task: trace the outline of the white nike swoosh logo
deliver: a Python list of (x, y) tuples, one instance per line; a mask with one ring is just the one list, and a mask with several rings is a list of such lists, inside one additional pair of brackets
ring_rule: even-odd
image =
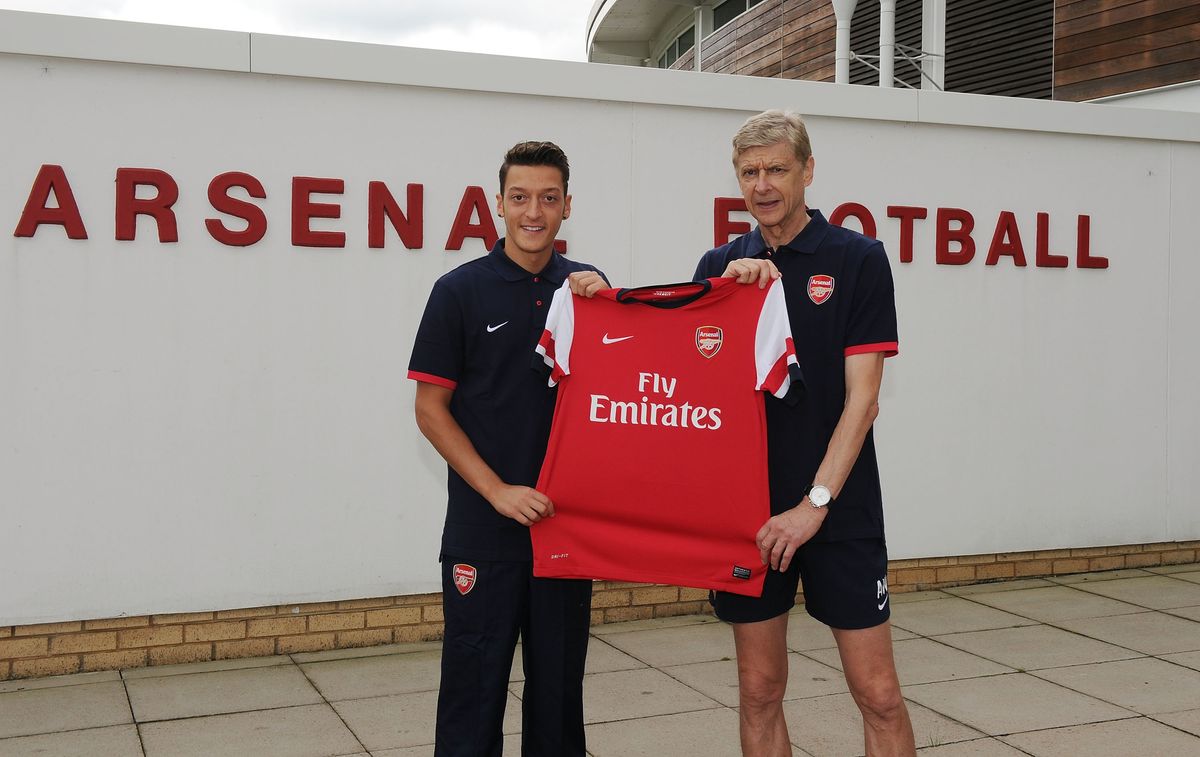
[(509, 323), (509, 320), (494, 326), (490, 325), (487, 326), (486, 329), (488, 333), (492, 333), (501, 328)]
[(616, 343), (624, 341), (633, 338), (633, 335), (615, 338), (610, 338), (607, 333), (602, 337), (602, 343), (607, 345)]
[(890, 597), (890, 595), (886, 597), (885, 597), (883, 603), (879, 604), (877, 608), (878, 610), (882, 610), (887, 604)]

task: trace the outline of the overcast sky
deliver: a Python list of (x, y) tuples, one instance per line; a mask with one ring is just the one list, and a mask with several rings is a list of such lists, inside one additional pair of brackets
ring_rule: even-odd
[(198, 27), (247, 31), (566, 60), (584, 60), (585, 21), (594, 0), (344, 0), (0, 0), (0, 8)]

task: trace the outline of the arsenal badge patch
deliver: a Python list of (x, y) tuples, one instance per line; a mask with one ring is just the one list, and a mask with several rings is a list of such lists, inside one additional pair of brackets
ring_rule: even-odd
[(702, 326), (697, 328), (695, 338), (696, 346), (701, 355), (706, 358), (711, 358), (715, 356), (722, 346), (723, 338), (723, 332), (721, 328), (713, 326)]
[(810, 298), (815, 304), (820, 305), (827, 301), (831, 296), (834, 290), (835, 281), (833, 277), (828, 275), (814, 275), (809, 278), (807, 291)]
[(476, 569), (472, 566), (465, 564), (455, 564), (453, 567), (453, 578), (454, 584), (461, 595), (465, 595), (469, 593), (475, 585), (476, 579)]

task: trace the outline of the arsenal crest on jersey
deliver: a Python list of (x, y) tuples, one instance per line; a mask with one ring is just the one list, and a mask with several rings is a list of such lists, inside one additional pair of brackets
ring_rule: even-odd
[(696, 334), (695, 339), (697, 348), (701, 355), (706, 358), (711, 358), (715, 356), (722, 346), (723, 338), (723, 332), (721, 328), (713, 326), (701, 326), (696, 329)]
[(807, 291), (810, 298), (814, 303), (818, 305), (822, 304), (830, 298), (834, 290), (835, 281), (833, 277), (828, 275), (814, 275), (809, 278)]
[(455, 564), (453, 567), (453, 581), (456, 588), (462, 596), (469, 593), (475, 585), (476, 579), (476, 569), (472, 566), (465, 564)]

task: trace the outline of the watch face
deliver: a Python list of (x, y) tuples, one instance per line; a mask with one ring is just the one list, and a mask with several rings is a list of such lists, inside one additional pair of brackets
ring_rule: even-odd
[(816, 485), (810, 490), (809, 495), (810, 502), (817, 507), (824, 507), (831, 501), (831, 494), (827, 487)]

